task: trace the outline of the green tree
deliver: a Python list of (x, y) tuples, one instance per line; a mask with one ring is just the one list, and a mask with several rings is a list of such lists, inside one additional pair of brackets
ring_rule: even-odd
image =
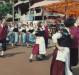
[(1, 18), (5, 17), (9, 12), (11, 15), (12, 11), (12, 8), (13, 4), (9, 3), (7, 4), (6, 4), (2, 6), (0, 6), (0, 18)]

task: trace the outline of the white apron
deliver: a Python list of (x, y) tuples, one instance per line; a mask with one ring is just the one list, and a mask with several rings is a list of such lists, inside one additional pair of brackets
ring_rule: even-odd
[(36, 44), (39, 44), (39, 54), (46, 54), (46, 52), (45, 41), (43, 37), (37, 37), (36, 40)]

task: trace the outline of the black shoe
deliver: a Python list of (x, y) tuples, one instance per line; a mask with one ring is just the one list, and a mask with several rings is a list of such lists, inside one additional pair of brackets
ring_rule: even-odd
[(15, 46), (18, 46), (18, 44), (15, 44)]
[(37, 60), (41, 61), (44, 59), (40, 58)]
[(69, 70), (72, 72), (72, 69)]
[(32, 59), (29, 59), (30, 62), (32, 62)]
[(2, 54), (0, 57), (5, 58), (4, 54), (3, 56)]
[(36, 57), (36, 60), (39, 60), (39, 57)]
[(44, 58), (47, 56), (43, 55)]

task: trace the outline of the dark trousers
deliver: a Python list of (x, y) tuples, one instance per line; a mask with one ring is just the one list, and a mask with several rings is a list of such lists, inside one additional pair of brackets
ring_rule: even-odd
[(48, 38), (44, 38), (45, 40), (45, 44), (47, 50), (48, 44)]
[(70, 48), (70, 65), (72, 66), (76, 66), (78, 63), (78, 48)]
[(2, 40), (0, 40), (0, 43), (2, 43), (2, 50), (5, 51), (6, 51), (6, 39)]

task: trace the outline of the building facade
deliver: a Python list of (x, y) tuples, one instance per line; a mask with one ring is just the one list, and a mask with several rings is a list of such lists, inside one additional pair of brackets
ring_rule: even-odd
[[(27, 13), (29, 10), (29, 0), (0, 0), (0, 5), (2, 5), (8, 3), (12, 3), (13, 5), (13, 15), (14, 19), (18, 19), (19, 17), (20, 16), (24, 14), (28, 14)], [(18, 16), (17, 17), (17, 15), (18, 15)]]

